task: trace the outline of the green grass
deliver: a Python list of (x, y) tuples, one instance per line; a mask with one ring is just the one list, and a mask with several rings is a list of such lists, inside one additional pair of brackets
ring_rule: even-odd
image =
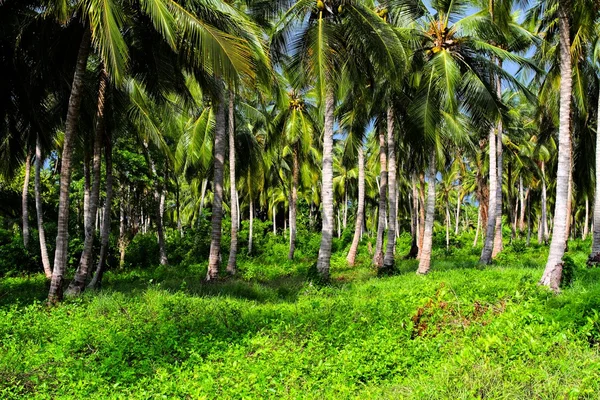
[(546, 248), (507, 249), (496, 265), (485, 269), (477, 265), (477, 252), (465, 247), (448, 256), (438, 250), (432, 273), (425, 277), (415, 276), (415, 260), (400, 261), (397, 276), (378, 278), (368, 267), (347, 268), (342, 252), (332, 258), (332, 284), (321, 288), (305, 280), (311, 261), (240, 260), (241, 278), (210, 284), (202, 283), (206, 265), (107, 272), (104, 289), (49, 309), (42, 304), (47, 285), (42, 276), (5, 278), (0, 281), (0, 398), (275, 398), (398, 398), (449, 399), (596, 398), (600, 392), (600, 281), (600, 270), (583, 268), (587, 243), (573, 243), (570, 255), (578, 266), (573, 284), (557, 296), (538, 286)]

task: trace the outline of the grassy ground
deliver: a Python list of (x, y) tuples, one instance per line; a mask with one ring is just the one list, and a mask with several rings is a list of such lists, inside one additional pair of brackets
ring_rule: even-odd
[(295, 263), (241, 259), (241, 278), (209, 285), (201, 283), (205, 266), (107, 272), (104, 290), (48, 309), (42, 303), (47, 288), (43, 276), (3, 278), (0, 282), (0, 398), (298, 398), (396, 398), (450, 399), (597, 398), (600, 391), (600, 270), (583, 267), (589, 243), (572, 243), (570, 255), (577, 266), (573, 283), (557, 297), (535, 284), (542, 274), (545, 248), (509, 247), (494, 267), (477, 267), (477, 250), (464, 249), (451, 255), (437, 250), (432, 273), (425, 277), (415, 276), (415, 261), (400, 261), (397, 276), (377, 278), (368, 267), (347, 268), (342, 253), (334, 255), (331, 286), (319, 287), (305, 280), (309, 261)]

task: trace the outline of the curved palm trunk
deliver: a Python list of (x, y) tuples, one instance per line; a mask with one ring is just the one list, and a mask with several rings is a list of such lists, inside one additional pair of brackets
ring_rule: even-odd
[(74, 277), (65, 294), (71, 296), (79, 295), (85, 288), (86, 281), (88, 277), (92, 260), (92, 254), (95, 232), (93, 220), (95, 219), (97, 213), (100, 189), (102, 141), (102, 137), (105, 129), (104, 117), (106, 88), (108, 80), (104, 69), (100, 74), (100, 79), (98, 91), (95, 134), (94, 138), (93, 151), (92, 171), (93, 179), (92, 186), (89, 198), (88, 213), (85, 217), (86, 222), (84, 244), (78, 268)]
[(25, 173), (23, 186), (22, 193), (22, 226), (23, 244), (26, 249), (29, 247), (29, 238), (30, 234), (29, 229), (28, 199), (29, 188), (31, 167), (31, 152), (32, 151), (28, 150), (26, 159), (25, 164)]
[(559, 131), (558, 161), (556, 185), (556, 195), (553, 228), (553, 232), (547, 264), (540, 282), (543, 285), (550, 287), (553, 291), (558, 291), (562, 275), (562, 258), (564, 254), (567, 223), (567, 209), (571, 160), (571, 145), (570, 122), (572, 83), (572, 73), (570, 49), (570, 26), (568, 12), (565, 5), (561, 3), (559, 10), (560, 56), (560, 71), (561, 75), (560, 92)]
[(334, 95), (333, 88), (327, 87), (325, 103), (325, 113), (323, 145), (322, 189), (322, 205), (323, 209), (322, 216), (322, 233), (317, 265), (317, 269), (322, 279), (329, 280), (329, 274), (333, 232), (334, 207), (333, 206), (333, 136), (334, 114)]
[(384, 133), (380, 131), (379, 135), (380, 151), (379, 155), (380, 163), (380, 175), (379, 198), (378, 224), (376, 242), (376, 247), (373, 262), (374, 266), (378, 268), (382, 267), (384, 259), (383, 248), (383, 240), (387, 222), (386, 216), (387, 212), (387, 192), (388, 178), (387, 165), (388, 163), (387, 158), (386, 141)]
[(63, 142), (63, 148), (61, 162), (58, 215), (56, 245), (53, 273), (48, 298), (49, 303), (56, 303), (62, 299), (62, 292), (63, 276), (66, 268), (68, 239), (69, 205), (69, 191), (71, 180), (71, 173), (72, 153), (75, 142), (75, 134), (79, 117), (83, 90), (83, 80), (90, 48), (91, 33), (87, 27), (79, 47), (76, 66), (70, 95)]
[(362, 142), (358, 149), (358, 195), (357, 210), (354, 235), (350, 249), (346, 259), (350, 266), (354, 266), (359, 243), (361, 238), (362, 228), (364, 217), (365, 193), (365, 173), (364, 154)]
[(595, 189), (593, 213), (592, 234), (592, 247), (590, 257), (590, 261), (599, 262), (600, 260), (600, 99), (598, 102), (597, 131), (595, 157)]
[(230, 192), (231, 228), (231, 233), (230, 250), (228, 262), (226, 270), (230, 275), (236, 274), (237, 246), (238, 224), (238, 213), (239, 213), (237, 201), (236, 180), (235, 170), (236, 166), (235, 153), (235, 131), (234, 108), (234, 96), (233, 92), (229, 92), (228, 124), (229, 148), (229, 170)]
[(104, 207), (103, 218), (101, 229), (101, 245), (100, 254), (95, 273), (91, 281), (87, 288), (94, 289), (100, 288), (102, 279), (106, 266), (106, 261), (108, 252), (111, 218), (110, 219), (113, 188), (112, 159), (112, 143), (110, 135), (107, 133), (105, 151), (105, 162), (106, 174), (105, 185), (106, 195)]
[(488, 264), (491, 262), (496, 228), (496, 207), (497, 197), (496, 192), (498, 187), (497, 183), (496, 138), (495, 132), (496, 128), (494, 127), (490, 129), (489, 138), (489, 186), (488, 209), (488, 213), (486, 233), (484, 244), (479, 262), (483, 264)]
[(35, 177), (34, 184), (38, 232), (41, 256), (42, 263), (45, 275), (49, 280), (52, 276), (52, 270), (47, 249), (45, 230), (43, 223), (43, 206), (41, 192), (41, 181), (40, 172), (43, 160), (42, 159), (42, 155), (40, 139), (38, 134), (36, 141)]
[(214, 154), (213, 199), (211, 223), (211, 242), (209, 256), (209, 261), (206, 279), (208, 281), (216, 279), (219, 273), (222, 218), (223, 184), (224, 164), (226, 149), (226, 119), (225, 108), (222, 99), (217, 106), (216, 115)]
[(296, 144), (293, 150), (292, 188), (290, 198), (289, 218), (290, 220), (290, 238), (288, 259), (292, 260), (294, 256), (296, 237), (296, 231), (297, 229), (296, 224), (297, 202), (297, 192), (299, 177), (299, 170), (298, 149)]
[(436, 179), (436, 158), (435, 149), (433, 149), (430, 157), (428, 174), (427, 178), (428, 182), (427, 198), (426, 209), (425, 230), (423, 241), (423, 247), (420, 254), (419, 264), (417, 274), (425, 274), (429, 272), (431, 263), (431, 257), (433, 234), (433, 230), (435, 215), (435, 203), (436, 191), (435, 187)]
[(387, 110), (387, 139), (388, 161), (388, 186), (389, 196), (388, 227), (388, 237), (385, 255), (383, 265), (384, 269), (389, 270), (393, 269), (395, 266), (394, 254), (395, 252), (396, 230), (397, 221), (396, 172), (395, 141), (394, 134), (394, 110), (390, 105)]

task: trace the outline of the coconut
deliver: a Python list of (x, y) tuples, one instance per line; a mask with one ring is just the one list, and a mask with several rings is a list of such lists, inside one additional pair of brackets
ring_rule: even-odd
[(324, 2), (322, 0), (318, 0), (317, 3), (317, 7), (320, 11), (324, 10), (325, 6)]

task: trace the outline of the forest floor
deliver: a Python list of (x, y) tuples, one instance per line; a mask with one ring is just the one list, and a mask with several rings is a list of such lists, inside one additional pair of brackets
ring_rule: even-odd
[(240, 277), (211, 284), (202, 283), (206, 267), (164, 267), (107, 272), (103, 289), (48, 309), (43, 302), (48, 285), (42, 275), (0, 278), (0, 398), (121, 398), (125, 399), (174, 398), (342, 398), (422, 398), (426, 399), (519, 398), (597, 398), (600, 391), (600, 270), (584, 267), (589, 242), (572, 242), (570, 254), (575, 265), (573, 282), (557, 296), (538, 286), (547, 251), (544, 247), (509, 248), (491, 268), (477, 266), (478, 250), (467, 249), (452, 255), (438, 250), (429, 276), (417, 276), (415, 260), (400, 261), (397, 275), (378, 278), (368, 266), (346, 267), (343, 253), (333, 255), (331, 285), (316, 286), (305, 279), (309, 262), (280, 262), (240, 258)]

